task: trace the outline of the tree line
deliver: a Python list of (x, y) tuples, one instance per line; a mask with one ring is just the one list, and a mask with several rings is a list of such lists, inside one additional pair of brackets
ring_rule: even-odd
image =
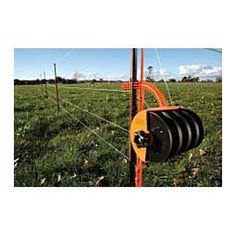
[[(57, 83), (64, 84), (71, 84), (84, 83), (88, 83), (92, 84), (97, 83), (119, 83), (123, 82), (121, 80), (117, 80), (111, 81), (105, 80), (101, 78), (99, 79), (85, 80), (67, 79), (61, 77), (57, 77)], [(55, 79), (51, 79), (45, 80), (47, 79), (26, 80), (14, 79), (14, 85), (32, 85), (49, 84), (55, 84)]]
[[(177, 80), (173, 78), (166, 80), (167, 83), (214, 83), (212, 82), (222, 83), (222, 77), (218, 77), (215, 81), (209, 79), (205, 80), (200, 80), (199, 77), (185, 76), (180, 80)], [(59, 77), (57, 77), (57, 82), (63, 84), (68, 84), (87, 83), (92, 83), (90, 84), (99, 83), (116, 83), (120, 82), (121, 83), (123, 81), (119, 80), (109, 81), (101, 79), (83, 80), (77, 81), (79, 80), (71, 79), (66, 79)], [(14, 85), (30, 85), (49, 84), (55, 84), (55, 79), (51, 79), (47, 80), (44, 79), (40, 80), (39, 79), (33, 80), (26, 80), (14, 79)], [(147, 75), (146, 80), (147, 82), (151, 82), (164, 83), (165, 81), (164, 79), (156, 80), (153, 79), (155, 78), (149, 77)]]

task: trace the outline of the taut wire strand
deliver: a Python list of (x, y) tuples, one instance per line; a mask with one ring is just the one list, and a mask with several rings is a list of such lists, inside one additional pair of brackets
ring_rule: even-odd
[(66, 103), (78, 109), (82, 110), (82, 111), (87, 113), (95, 117), (108, 123), (118, 128), (119, 128), (124, 131), (129, 133), (129, 130), (117, 124), (102, 117), (89, 111), (86, 109), (84, 109), (80, 107), (65, 99), (61, 99), (61, 101)]
[(60, 86), (60, 88), (65, 89), (72, 89), (85, 90), (100, 91), (116, 92), (125, 93), (130, 93), (130, 91), (127, 91), (115, 89), (101, 89), (85, 88), (81, 88), (73, 86)]
[[(158, 50), (159, 49), (154, 49), (156, 58), (157, 59), (157, 63), (159, 67), (160, 70), (162, 70), (162, 65), (160, 57)], [(168, 84), (167, 83), (165, 78), (163, 77), (164, 82), (167, 90), (168, 95), (171, 105), (173, 105), (173, 103), (169, 88)]]
[(73, 48), (69, 51), (59, 59), (55, 62), (58, 63), (60, 63), (61, 62), (65, 59), (70, 56), (75, 49)]

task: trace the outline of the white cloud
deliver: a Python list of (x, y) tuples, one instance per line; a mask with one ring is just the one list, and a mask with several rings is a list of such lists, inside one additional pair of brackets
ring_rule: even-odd
[(102, 75), (98, 73), (90, 72), (74, 72), (71, 74), (71, 78), (75, 78), (79, 81), (80, 80), (91, 80), (95, 79), (98, 80), (102, 78), (104, 80), (114, 81), (116, 80), (120, 80), (124, 81), (129, 79), (128, 75), (122, 75), (118, 74), (114, 75)]
[[(152, 72), (152, 76), (153, 76), (155, 80), (159, 80), (162, 79), (167, 80), (172, 79), (177, 77), (171, 72), (167, 70), (162, 68), (163, 69), (157, 70), (153, 70)], [(149, 76), (149, 73), (147, 69), (145, 72), (145, 77)]]
[(180, 65), (179, 68), (179, 72), (181, 76), (187, 75), (198, 76), (203, 79), (212, 79), (216, 78), (220, 76), (222, 76), (222, 67), (213, 66), (209, 65), (203, 65), (194, 64), (190, 65)]

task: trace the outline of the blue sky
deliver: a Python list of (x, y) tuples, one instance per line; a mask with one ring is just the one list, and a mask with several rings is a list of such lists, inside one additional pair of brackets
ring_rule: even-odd
[[(93, 78), (118, 79), (128, 79), (130, 67), (130, 58), (129, 54), (130, 50), (126, 48), (108, 49), (91, 49), (49, 48), (45, 49), (41, 48), (33, 49), (35, 48), (21, 48), (15, 49), (14, 66), (14, 74), (15, 78), (24, 79), (34, 79), (39, 78), (41, 74), (45, 71), (48, 79), (53, 77), (53, 63), (57, 62), (57, 68), (58, 76), (63, 76), (67, 78), (71, 78), (74, 72), (78, 72), (79, 76), (86, 79)], [(204, 49), (175, 49), (171, 48), (167, 49), (153, 49), (149, 48), (145, 50), (145, 69), (149, 66), (153, 66), (153, 74), (158, 79), (162, 77), (167, 79), (173, 77), (181, 78), (184, 75), (191, 74), (200, 76), (201, 79), (214, 78), (221, 75), (222, 71), (222, 54)]]

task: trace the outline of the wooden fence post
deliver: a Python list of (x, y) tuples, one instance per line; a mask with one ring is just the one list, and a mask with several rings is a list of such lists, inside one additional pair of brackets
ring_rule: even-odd
[(47, 85), (46, 77), (46, 73), (44, 71), (43, 75), (44, 74), (45, 88), (45, 97), (48, 98)]
[(54, 63), (54, 69), (55, 83), (56, 97), (57, 106), (58, 114), (60, 110), (59, 99), (58, 85), (57, 72), (56, 67), (56, 63)]

